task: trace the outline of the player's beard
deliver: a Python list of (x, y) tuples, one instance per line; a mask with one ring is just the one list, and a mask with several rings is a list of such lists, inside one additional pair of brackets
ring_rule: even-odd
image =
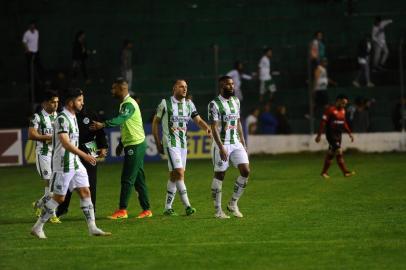
[(227, 99), (234, 95), (234, 90), (223, 89), (223, 96)]

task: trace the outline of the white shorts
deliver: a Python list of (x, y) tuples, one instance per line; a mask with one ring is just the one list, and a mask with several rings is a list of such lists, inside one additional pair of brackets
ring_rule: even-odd
[(187, 150), (179, 147), (165, 147), (164, 150), (166, 157), (167, 155), (168, 161), (168, 165), (169, 171), (173, 171), (175, 169), (181, 168), (185, 169), (186, 168)]
[(275, 84), (274, 84), (272, 79), (268, 80), (261, 80), (260, 83), (260, 94), (263, 95), (267, 93), (265, 92), (269, 92), (268, 91), (272, 93), (276, 92), (277, 89), (276, 88)]
[(230, 159), (235, 168), (236, 167), (240, 164), (249, 164), (249, 161), (247, 153), (245, 149), (241, 143), (239, 143), (231, 145), (224, 145), (224, 146), (227, 151), (228, 155), (228, 160), (226, 161), (221, 160), (219, 149), (216, 143), (213, 143), (211, 148), (212, 160), (215, 172), (222, 172), (226, 171), (229, 166)]
[(40, 176), (43, 180), (50, 180), (51, 178), (52, 171), (51, 170), (51, 161), (52, 157), (50, 156), (38, 155), (37, 153), (36, 158), (36, 165), (37, 171)]
[(75, 170), (68, 172), (53, 172), (52, 177), (52, 181), (50, 185), (52, 192), (59, 195), (66, 195), (68, 188), (72, 191), (77, 188), (87, 187), (91, 186), (89, 184), (88, 175), (86, 170), (83, 165), (79, 165), (79, 169), (75, 171)]

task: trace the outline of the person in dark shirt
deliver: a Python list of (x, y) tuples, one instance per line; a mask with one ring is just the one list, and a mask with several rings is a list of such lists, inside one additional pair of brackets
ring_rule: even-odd
[[(93, 121), (101, 121), (95, 112), (89, 111), (84, 107), (80, 113), (76, 114), (79, 128), (79, 149), (96, 157), (102, 158), (107, 155), (108, 147), (106, 136), (104, 129), (102, 129), (95, 131), (91, 131), (89, 128)], [(96, 211), (96, 197), (97, 175), (97, 164), (94, 166), (88, 163), (81, 160), (88, 173), (91, 195), (91, 199), (94, 206), (94, 210)], [(59, 206), (56, 213), (58, 217), (67, 213), (72, 193), (69, 190), (65, 197), (65, 201), (61, 204)]]
[(271, 105), (272, 104), (268, 103), (264, 106), (264, 110), (261, 114), (259, 118), (259, 120), (261, 128), (261, 133), (264, 134), (274, 134), (276, 133), (276, 129), (278, 124), (276, 119), (274, 115), (271, 112)]
[(73, 41), (72, 56), (73, 63), (72, 65), (73, 73), (72, 75), (73, 79), (76, 79), (78, 71), (79, 70), (81, 70), (83, 77), (86, 81), (88, 80), (88, 76), (86, 62), (89, 54), (88, 51), (85, 39), (86, 39), (86, 37), (85, 32), (81, 30), (81, 31), (77, 32), (75, 38), (74, 43)]
[(291, 134), (291, 127), (289, 123), (289, 121), (286, 114), (286, 107), (284, 106), (278, 106), (276, 112), (277, 127), (276, 132), (278, 134)]
[(321, 135), (325, 129), (326, 138), (329, 144), (329, 149), (325, 158), (324, 165), (321, 176), (326, 179), (331, 178), (328, 174), (328, 170), (331, 164), (333, 158), (335, 155), (338, 164), (345, 177), (353, 176), (356, 173), (352, 171), (349, 171), (346, 167), (343, 157), (343, 152), (341, 148), (342, 132), (345, 131), (347, 132), (352, 142), (354, 141), (351, 131), (346, 121), (346, 115), (345, 108), (348, 103), (349, 99), (344, 95), (341, 94), (337, 96), (335, 106), (331, 106), (327, 108), (323, 115), (318, 133), (315, 139), (316, 143), (319, 143), (321, 140)]

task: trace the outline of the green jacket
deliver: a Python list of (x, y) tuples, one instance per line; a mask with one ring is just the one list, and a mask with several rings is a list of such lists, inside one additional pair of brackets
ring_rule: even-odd
[(124, 146), (136, 145), (142, 143), (145, 139), (145, 135), (143, 127), (143, 123), (141, 113), (138, 105), (136, 101), (128, 95), (120, 105), (119, 114), (118, 116), (109, 120), (105, 121), (105, 126), (108, 127), (120, 126), (121, 134), (121, 140)]

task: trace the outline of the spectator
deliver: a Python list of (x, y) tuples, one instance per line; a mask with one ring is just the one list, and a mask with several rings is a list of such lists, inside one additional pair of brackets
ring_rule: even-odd
[(313, 89), (315, 97), (315, 112), (317, 115), (321, 115), (329, 101), (327, 90), (327, 88), (329, 84), (336, 85), (336, 82), (335, 82), (328, 77), (327, 66), (328, 64), (327, 59), (324, 58), (316, 68), (314, 72), (314, 76)]
[(241, 80), (243, 79), (248, 80), (252, 80), (252, 76), (251, 76), (242, 72), (244, 67), (242, 62), (238, 61), (236, 61), (234, 65), (234, 69), (228, 72), (227, 75), (231, 77), (234, 83), (234, 92), (236, 97), (241, 101), (243, 100), (243, 95), (241, 87)]
[(314, 34), (314, 38), (312, 41), (310, 45), (310, 55), (311, 59), (316, 61), (319, 64), (322, 59), (326, 58), (326, 52), (324, 43), (323, 38), (323, 32), (319, 31), (318, 31)]
[(266, 48), (262, 57), (260, 60), (258, 65), (259, 69), (260, 91), (260, 101), (262, 102), (264, 99), (265, 94), (266, 94), (269, 90), (270, 94), (271, 99), (273, 94), (277, 90), (275, 85), (272, 79), (271, 70), (272, 48)]
[(286, 113), (287, 111), (285, 106), (278, 106), (276, 110), (276, 119), (278, 124), (277, 125), (276, 133), (279, 134), (291, 134), (291, 129)]
[(253, 110), (252, 108), (250, 115), (246, 118), (245, 123), (245, 131), (246, 133), (251, 135), (253, 134), (257, 134), (258, 132), (258, 118), (260, 114), (260, 109), (258, 108), (254, 108)]
[(353, 116), (351, 120), (351, 127), (353, 132), (358, 133), (364, 133), (369, 131), (370, 124), (370, 120), (368, 108), (368, 104), (366, 99), (361, 97), (357, 97), (355, 100), (355, 112), (354, 110)]
[(389, 51), (386, 42), (385, 31), (385, 27), (393, 22), (392, 20), (382, 20), (381, 16), (379, 16), (375, 18), (375, 20), (374, 25), (372, 29), (372, 37), (374, 48), (374, 55), (373, 68), (376, 70), (380, 69), (381, 71), (382, 69), (385, 64), (388, 57)]
[(82, 30), (76, 33), (74, 43), (73, 41), (72, 58), (73, 62), (72, 67), (73, 73), (72, 75), (73, 79), (76, 79), (79, 69), (82, 73), (83, 78), (85, 79), (86, 83), (90, 83), (88, 76), (86, 62), (89, 55), (89, 52), (87, 48), (86, 41), (86, 37), (85, 32)]
[(265, 104), (264, 109), (261, 115), (260, 116), (259, 120), (261, 128), (261, 132), (264, 134), (275, 134), (276, 132), (277, 124), (278, 126), (277, 120), (273, 114), (271, 112), (271, 102), (270, 104), (269, 102)]
[(361, 82), (364, 78), (367, 87), (374, 87), (374, 85), (370, 80), (370, 72), (369, 68), (370, 64), (370, 56), (372, 48), (371, 39), (370, 40), (370, 35), (368, 35), (359, 43), (358, 50), (358, 54), (357, 61), (358, 59), (359, 70), (358, 74), (356, 78), (353, 82), (354, 87), (359, 87), (361, 86)]
[(38, 93), (42, 72), (42, 68), (40, 60), (39, 51), (39, 32), (36, 26), (35, 21), (31, 21), (28, 28), (23, 35), (22, 41), (24, 49), (26, 60), (27, 67), (28, 81), (32, 84), (34, 88), (32, 89), (34, 96), (30, 98), (33, 100), (39, 99)]
[(403, 120), (406, 126), (406, 98), (403, 98), (403, 101), (401, 98), (400, 100), (395, 106), (392, 112), (392, 120), (394, 127), (395, 130), (398, 131), (402, 131), (402, 127), (403, 129), (405, 127), (402, 122)]
[(133, 43), (129, 40), (125, 40), (121, 51), (120, 66), (122, 76), (128, 83), (129, 91), (130, 95), (133, 95), (134, 93), (132, 90), (133, 75), (132, 64), (132, 55)]

